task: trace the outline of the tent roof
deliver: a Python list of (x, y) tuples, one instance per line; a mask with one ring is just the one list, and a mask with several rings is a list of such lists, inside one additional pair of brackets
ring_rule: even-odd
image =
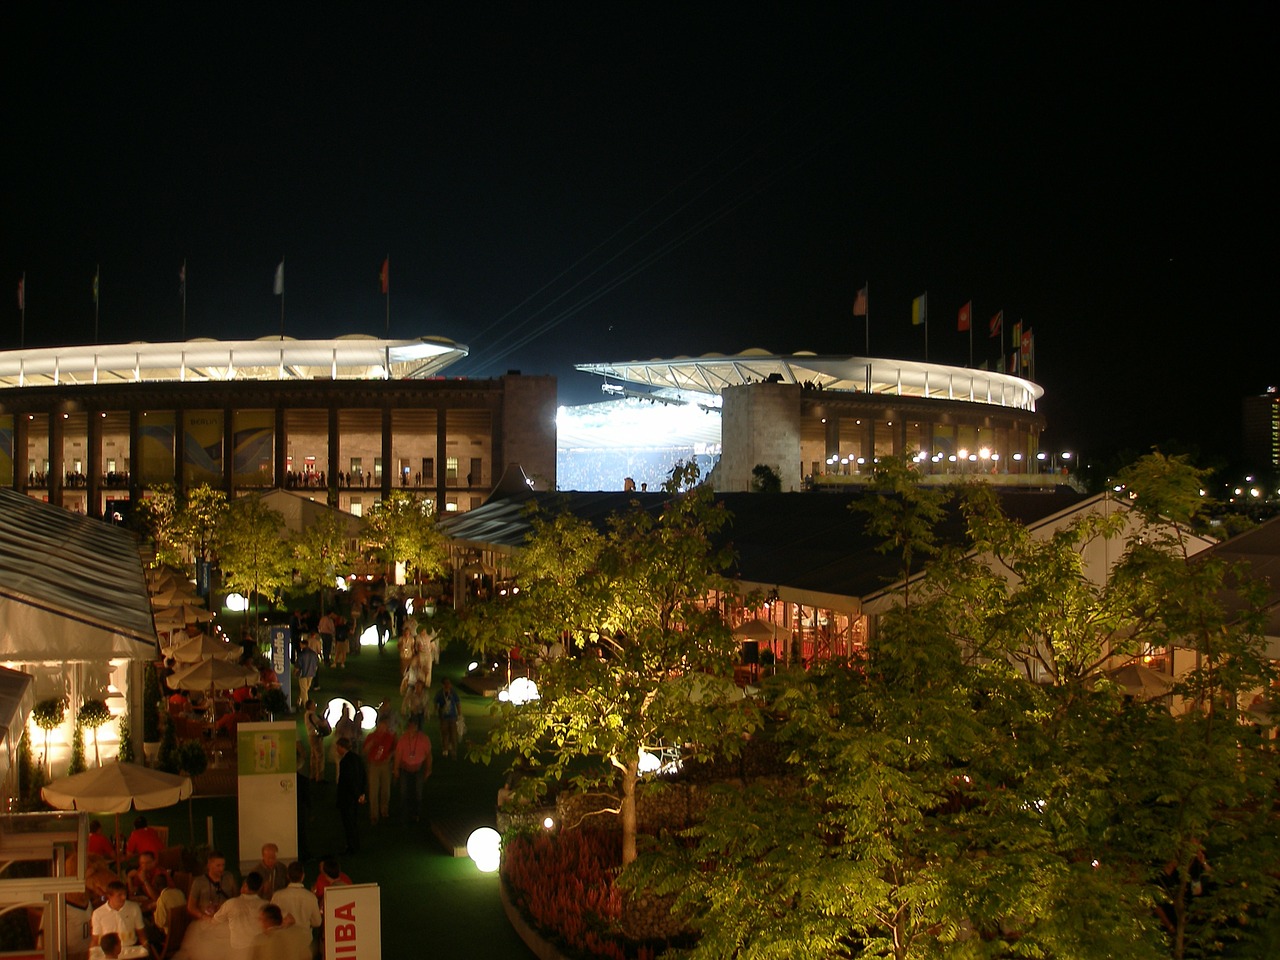
[[(362, 519), (342, 510), (330, 506), (326, 503), (304, 494), (277, 488), (259, 494), (260, 502), (284, 516), (286, 529), (294, 533), (302, 532), (314, 523), (318, 517), (327, 513), (338, 515), (344, 524), (349, 537), (358, 537), (363, 527)], [(325, 491), (317, 491), (322, 497)]]
[(142, 660), (153, 654), (156, 635), (140, 556), (134, 536), (119, 528), (36, 500), (14, 491), (0, 490), (0, 657), (11, 660), (87, 660), (126, 656)]
[(33, 697), (31, 691), (34, 678), (28, 674), (0, 666), (0, 739), (6, 737), (10, 731), (15, 732), (15, 742), (21, 734), (32, 706)]
[[(847, 493), (788, 493), (773, 495), (750, 493), (717, 493), (714, 498), (726, 506), (732, 519), (720, 538), (731, 545), (737, 557), (727, 574), (749, 586), (773, 586), (809, 602), (829, 602), (836, 598), (862, 598), (876, 593), (895, 580), (902, 564), (895, 555), (880, 551), (881, 541), (866, 534), (866, 517), (849, 509), (852, 502), (871, 495), (867, 490)], [(438, 526), (457, 545), (520, 549), (531, 530), (528, 505), (533, 500), (546, 515), (566, 511), (605, 531), (610, 516), (626, 511), (633, 502), (649, 512), (658, 513), (670, 498), (665, 492), (541, 493), (526, 490), (505, 498), (493, 498), (478, 508), (444, 518)], [(1063, 486), (1052, 490), (996, 489), (1007, 516), (1030, 525), (1078, 507), (1089, 498)], [(963, 543), (964, 524), (954, 507), (938, 530), (941, 541)]]

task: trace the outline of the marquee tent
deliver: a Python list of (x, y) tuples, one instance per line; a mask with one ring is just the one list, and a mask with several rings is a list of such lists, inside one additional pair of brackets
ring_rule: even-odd
[(7, 661), (147, 659), (154, 655), (156, 636), (140, 555), (133, 535), (119, 528), (36, 500), (14, 491), (0, 490), (0, 659)]

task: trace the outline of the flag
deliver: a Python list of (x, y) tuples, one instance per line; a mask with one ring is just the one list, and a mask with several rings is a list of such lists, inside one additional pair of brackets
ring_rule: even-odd
[(1012, 329), (1011, 345), (1015, 350), (1019, 349), (1021, 345), (1022, 325), (1022, 321), (1018, 321), (1017, 323), (1013, 324)]
[(972, 308), (972, 301), (969, 301), (959, 309), (958, 320), (958, 332), (970, 331), (971, 310)]
[(99, 299), (99, 286), (100, 268), (96, 268), (92, 284), (93, 303), (97, 304)]
[(853, 307), (853, 315), (865, 317), (868, 316), (869, 299), (868, 292), (868, 285), (864, 285), (857, 293)]
[(384, 259), (379, 275), (380, 285), (380, 292), (385, 295), (389, 293), (389, 257)]
[(1021, 341), (1021, 364), (1024, 369), (1029, 369), (1030, 365), (1033, 339), (1031, 329), (1027, 328), (1022, 332)]
[(912, 325), (919, 325), (927, 323), (927, 291), (912, 301)]
[(19, 310), (21, 311), (25, 310), (25, 276), (19, 282), (17, 288), (17, 302)]
[(273, 291), (274, 295), (282, 296), (284, 292), (284, 262), (282, 260), (277, 267), (274, 278)]
[(995, 338), (1001, 335), (1003, 326), (1003, 311), (1001, 310), (991, 318), (989, 323), (990, 331), (990, 337)]
[(185, 259), (180, 268), (179, 274), (180, 288), (179, 287), (180, 296), (185, 298), (186, 270)]

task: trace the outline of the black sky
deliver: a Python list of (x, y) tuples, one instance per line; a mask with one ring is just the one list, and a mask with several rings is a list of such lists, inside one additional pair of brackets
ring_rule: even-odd
[[(1280, 326), (1274, 318), (1274, 76), (1267, 5), (1174, 5), (1136, 14), (1100, 5), (828, 5), (751, 12), (745, 5), (493, 5), (470, 15), (367, 7), (34, 5), (9, 15), (3, 269), (12, 289), (27, 272), (27, 346), (93, 341), (92, 275), (101, 263), (100, 341), (176, 339), (180, 335), (179, 266), (188, 261), (187, 336), (235, 338), (278, 334), (281, 314), (270, 281), (282, 254), (286, 263), (285, 332), (298, 337), (384, 332), (377, 270), (390, 254), (392, 336), (446, 335), (472, 347), (455, 372), (488, 377), (511, 368), (558, 374), (565, 403), (600, 397), (597, 381), (570, 371), (573, 363), (748, 349), (862, 353), (863, 324), (849, 316), (855, 290), (870, 282), (872, 354), (923, 359), (924, 335), (909, 323), (911, 297), (929, 290), (929, 360), (968, 363), (968, 338), (956, 332), (956, 309), (975, 300), (975, 362), (995, 354), (984, 323), (998, 309), (1034, 328), (1048, 442), (1098, 455), (1178, 441), (1227, 458), (1235, 454), (1241, 398), (1279, 380)], [(12, 292), (0, 345), (19, 345), (19, 317)]]

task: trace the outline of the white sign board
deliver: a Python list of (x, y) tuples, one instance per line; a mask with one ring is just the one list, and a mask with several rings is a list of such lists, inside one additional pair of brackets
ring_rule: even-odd
[(324, 955), (327, 960), (381, 960), (380, 887), (376, 884), (358, 884), (354, 885), (328, 885), (324, 892)]
[(260, 862), (262, 845), (269, 842), (277, 844), (280, 858), (286, 864), (298, 855), (297, 814), (297, 726), (292, 720), (271, 722), (240, 723), (237, 728), (238, 803), (239, 823), (239, 857), (246, 870)]

